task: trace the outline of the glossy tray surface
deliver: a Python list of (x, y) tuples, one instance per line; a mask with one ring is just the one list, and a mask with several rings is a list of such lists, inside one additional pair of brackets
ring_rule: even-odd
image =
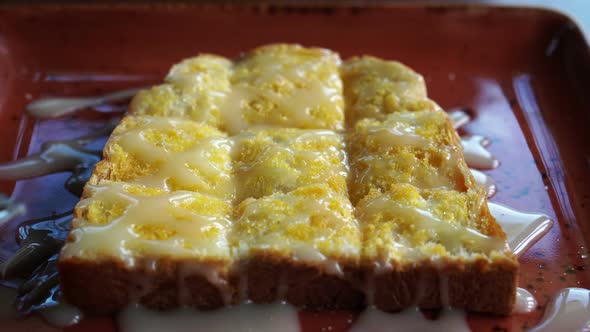
[[(586, 243), (590, 235), (590, 131), (586, 128), (590, 120), (590, 56), (583, 38), (567, 18), (554, 12), (533, 9), (477, 7), (316, 8), (312, 9), (169, 6), (136, 6), (110, 7), (0, 7), (0, 163), (39, 151), (42, 142), (77, 137), (103, 125), (109, 116), (90, 111), (71, 117), (52, 120), (34, 120), (23, 112), (30, 100), (49, 95), (91, 96), (130, 87), (138, 87), (159, 82), (172, 63), (200, 52), (216, 53), (231, 57), (259, 45), (276, 42), (291, 42), (331, 48), (345, 57), (368, 54), (405, 63), (424, 75), (431, 97), (445, 108), (467, 108), (474, 119), (460, 133), (484, 135), (492, 141), (489, 150), (501, 161), (501, 166), (488, 173), (498, 185), (497, 194), (490, 200), (525, 211), (547, 214), (557, 221), (549, 233), (521, 257), (520, 286), (532, 292), (540, 305), (530, 314), (516, 314), (510, 317), (468, 316), (473, 330), (505, 330), (518, 331), (537, 323), (549, 298), (564, 287), (590, 288), (589, 258)], [(0, 258), (15, 250), (14, 230), (19, 221), (69, 211), (79, 199), (64, 189), (67, 172), (16, 182), (0, 182), (0, 191), (11, 195), (14, 200), (26, 203), (28, 213), (1, 228)], [(349, 312), (299, 313), (304, 331), (317, 331), (330, 327), (332, 331), (344, 331), (358, 314)], [(65, 330), (114, 330), (114, 323), (107, 319), (89, 319)], [(18, 331), (30, 323), (7, 323)], [(93, 146), (99, 149), (104, 140), (98, 140)]]

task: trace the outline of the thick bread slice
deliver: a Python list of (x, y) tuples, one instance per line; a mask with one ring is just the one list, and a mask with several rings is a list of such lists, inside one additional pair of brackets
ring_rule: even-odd
[(255, 302), (271, 302), (284, 299), (297, 306), (316, 308), (351, 308), (358, 307), (364, 303), (362, 291), (357, 288), (359, 283), (357, 269), (360, 251), (361, 237), (358, 224), (352, 213), (352, 207), (347, 197), (332, 190), (329, 186), (319, 184), (301, 187), (287, 193), (278, 193), (257, 199), (251, 198), (244, 201), (237, 207), (232, 238), (232, 244), (243, 263), (240, 273), (242, 292)]
[(59, 263), (61, 284), (66, 300), (88, 312), (109, 313), (122, 308), (130, 303), (139, 303), (159, 309), (167, 309), (182, 305), (188, 305), (203, 309), (209, 309), (232, 303), (234, 299), (234, 290), (228, 283), (231, 258), (228, 242), (228, 235), (231, 225), (230, 219), (231, 205), (226, 201), (194, 192), (180, 191), (168, 193), (161, 189), (134, 184), (101, 180), (98, 185), (87, 185), (82, 199), (76, 207), (71, 231), (62, 250)]
[(490, 214), (485, 199), (485, 192), (479, 188), (464, 193), (443, 189), (419, 189), (409, 184), (394, 184), (384, 194), (374, 189), (360, 201), (356, 211), (363, 229), (363, 251), (360, 262), (366, 270), (365, 281), (372, 293), (369, 300), (382, 310), (395, 311), (414, 305), (424, 308), (434, 308), (444, 306), (452, 306), (475, 311), (509, 314), (514, 304), (518, 265), (516, 259), (506, 247), (503, 232)]
[[(354, 308), (363, 304), (363, 295), (358, 286), (358, 256), (360, 252), (360, 233), (348, 199), (346, 155), (342, 135), (331, 130), (344, 128), (342, 84), (339, 74), (340, 59), (336, 53), (323, 49), (307, 49), (299, 46), (279, 44), (258, 48), (236, 62), (232, 79), (232, 92), (227, 109), (226, 128), (231, 133), (243, 132), (234, 138), (235, 144), (233, 153), (238, 205), (236, 211), (232, 245), (240, 262), (237, 277), (243, 299), (250, 299), (257, 303), (285, 300), (298, 306), (316, 308)], [(271, 129), (255, 129), (255, 127), (271, 127)]]
[(473, 311), (510, 314), (515, 302), (518, 267), (517, 260), (505, 243), (505, 235), (488, 211), (486, 194), (475, 182), (465, 163), (460, 144), (447, 115), (434, 103), (426, 98), (426, 91), (421, 76), (399, 63), (368, 57), (351, 59), (343, 65), (342, 71), (348, 120), (352, 132), (349, 137), (349, 155), (351, 166), (350, 193), (363, 234), (361, 265), (363, 269), (368, 301), (384, 311), (395, 311), (414, 305), (425, 308), (453, 306)]
[(96, 167), (80, 202), (76, 207), (72, 229), (61, 254), (59, 264), (62, 289), (67, 300), (88, 312), (110, 313), (134, 302), (161, 309), (170, 309), (182, 304), (204, 309), (219, 307), (234, 301), (234, 289), (229, 283), (232, 258), (227, 237), (231, 229), (231, 199), (235, 196), (231, 177), (230, 144), (225, 134), (214, 128), (188, 120), (146, 116), (126, 116), (115, 130), (104, 150), (104, 158)]

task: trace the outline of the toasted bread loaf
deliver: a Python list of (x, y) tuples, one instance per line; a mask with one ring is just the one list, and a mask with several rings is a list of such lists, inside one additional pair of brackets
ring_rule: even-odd
[(457, 134), (452, 128), (449, 118), (434, 102), (427, 100), (422, 78), (402, 65), (369, 57), (352, 59), (343, 65), (344, 91), (350, 116), (349, 153), (351, 168), (350, 190), (363, 235), (361, 262), (369, 302), (386, 311), (395, 311), (414, 305), (425, 308), (453, 306), (475, 311), (507, 314), (512, 311), (516, 294), (518, 262), (505, 243), (505, 235), (488, 210), (485, 190), (477, 186), (465, 163)]
[(518, 263), (505, 244), (505, 236), (488, 211), (484, 191), (477, 186), (463, 159), (461, 147), (447, 115), (427, 95), (422, 77), (403, 65), (370, 57), (354, 58), (342, 64), (338, 55), (328, 50), (281, 44), (260, 47), (234, 61), (211, 55), (201, 55), (175, 64), (163, 84), (141, 92), (133, 99), (127, 115), (113, 133), (77, 207), (71, 231), (58, 262), (65, 299), (91, 313), (111, 313), (135, 301), (161, 310), (187, 305), (206, 310), (248, 299), (261, 303), (282, 300), (307, 308), (357, 308), (371, 303), (386, 311), (396, 311), (412, 305), (428, 308), (450, 305), (475, 311), (508, 314), (514, 303)]
[[(354, 286), (355, 269), (358, 265), (360, 253), (361, 235), (358, 224), (352, 213), (352, 207), (346, 196), (332, 190), (326, 185), (319, 184), (300, 187), (287, 193), (277, 193), (257, 199), (251, 198), (245, 200), (237, 207), (232, 242), (240, 258), (245, 264), (239, 276), (246, 287), (247, 297), (256, 302), (271, 302), (284, 299), (296, 305), (315, 308), (348, 308), (361, 306), (363, 297), (362, 292)], [(312, 274), (305, 279), (298, 273)], [(330, 287), (324, 288), (328, 283), (334, 284)], [(264, 273), (269, 270), (275, 272), (271, 274)], [(347, 302), (341, 302), (342, 298), (346, 298)]]

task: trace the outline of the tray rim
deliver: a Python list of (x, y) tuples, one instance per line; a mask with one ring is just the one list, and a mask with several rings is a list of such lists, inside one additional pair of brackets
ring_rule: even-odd
[[(427, 6), (431, 8), (452, 8), (461, 11), (468, 11), (474, 9), (480, 9), (482, 8), (494, 10), (504, 10), (529, 11), (543, 15), (547, 13), (567, 22), (574, 22), (567, 15), (558, 11), (549, 8), (533, 7), (522, 7), (489, 5), (485, 4), (475, 4), (464, 6), (457, 4), (450, 4), (442, 6), (437, 5)], [(85, 5), (79, 6), (68, 6), (62, 7), (44, 3), (38, 8), (53, 10), (70, 9), (99, 9), (103, 8), (108, 9), (115, 9), (119, 8), (123, 10), (135, 8), (142, 8), (156, 10), (160, 8), (182, 8), (181, 0), (177, 3), (175, 0), (171, 5), (161, 3), (155, 6), (148, 5), (144, 6), (138, 2), (130, 1), (122, 4), (122, 6), (114, 6), (108, 5), (108, 0), (107, 3), (98, 4), (94, 7)], [(367, 9), (373, 8), (377, 9), (382, 8), (411, 7), (416, 7), (427, 8), (417, 3), (389, 3), (385, 6), (379, 5), (374, 7), (368, 6)], [(198, 3), (186, 3), (188, 8), (195, 8), (204, 4)], [(233, 8), (256, 8), (257, 6), (250, 7), (244, 6), (237, 6)], [(581, 34), (585, 36), (586, 44), (588, 47), (588, 35)], [(6, 6), (0, 4), (0, 10), (4, 9)], [(575, 28), (579, 31), (581, 31), (580, 27), (576, 24)], [(22, 8), (27, 6), (16, 6), (15, 8)], [(554, 204), (553, 209), (558, 208)], [(353, 8), (355, 7), (342, 7), (345, 8)], [(442, 3), (434, 1), (433, 3)], [(0, 16), (3, 15), (1, 11)], [(217, 5), (213, 7), (219, 7)]]
[[(13, 0), (5, 0), (0, 5), (0, 9), (18, 9), (26, 8), (47, 10), (72, 9), (93, 9), (116, 8), (124, 9), (132, 7), (155, 10), (159, 9), (185, 7), (190, 8), (202, 7), (253, 8), (271, 8), (269, 7), (300, 9), (308, 8), (312, 9), (329, 8), (347, 9), (356, 8), (371, 9), (405, 7), (461, 10), (465, 11), (486, 9), (499, 10), (528, 10), (542, 12), (560, 17), (574, 24), (577, 30), (581, 31), (588, 47), (590, 47), (590, 12), (586, 18), (588, 21), (588, 26), (583, 25), (583, 19), (571, 11), (575, 9), (574, 0), (565, 2), (536, 0), (486, 0), (476, 3), (466, 0), (371, 0), (367, 1), (359, 0), (228, 0), (217, 1), (213, 0), (130, 0), (119, 1), (115, 0), (29, 0), (25, 1)], [(590, 3), (586, 3), (586, 7), (590, 11)]]

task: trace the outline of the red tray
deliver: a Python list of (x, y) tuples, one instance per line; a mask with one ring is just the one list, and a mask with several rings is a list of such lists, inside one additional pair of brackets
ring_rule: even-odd
[[(158, 82), (172, 63), (200, 52), (217, 53), (232, 57), (258, 45), (275, 42), (293, 42), (330, 48), (339, 52), (344, 57), (365, 54), (402, 61), (425, 75), (431, 97), (445, 107), (468, 107), (475, 119), (463, 129), (465, 133), (485, 135), (492, 140), (491, 150), (501, 161), (501, 167), (487, 173), (497, 182), (498, 192), (492, 200), (521, 210), (547, 214), (558, 221), (546, 236), (521, 257), (520, 286), (529, 289), (540, 303), (536, 311), (504, 318), (470, 314), (469, 323), (474, 330), (518, 330), (537, 324), (550, 297), (564, 287), (590, 288), (589, 258), (586, 242), (590, 235), (590, 184), (587, 180), (590, 169), (590, 98), (590, 54), (583, 36), (567, 17), (555, 12), (537, 9), (482, 7), (435, 7), (413, 6), (377, 8), (347, 8), (203, 7), (181, 5), (161, 6), (128, 5), (124, 6), (76, 6), (0, 7), (0, 161), (7, 161), (38, 151), (43, 141), (76, 137), (105, 122), (105, 115), (87, 112), (66, 119), (35, 121), (24, 114), (25, 105), (32, 99), (47, 95), (90, 95)], [(1, 249), (15, 250), (14, 228), (18, 221), (62, 212), (72, 208), (78, 198), (66, 191), (63, 184), (69, 174), (63, 173), (17, 182), (0, 182), (0, 190), (27, 205), (28, 214), (3, 227)], [(304, 331), (319, 331), (331, 325), (333, 331), (345, 331), (356, 312), (300, 313)], [(70, 331), (115, 330), (112, 320), (94, 318), (64, 330)], [(19, 331), (31, 324), (2, 322), (0, 317), (0, 324)]]

